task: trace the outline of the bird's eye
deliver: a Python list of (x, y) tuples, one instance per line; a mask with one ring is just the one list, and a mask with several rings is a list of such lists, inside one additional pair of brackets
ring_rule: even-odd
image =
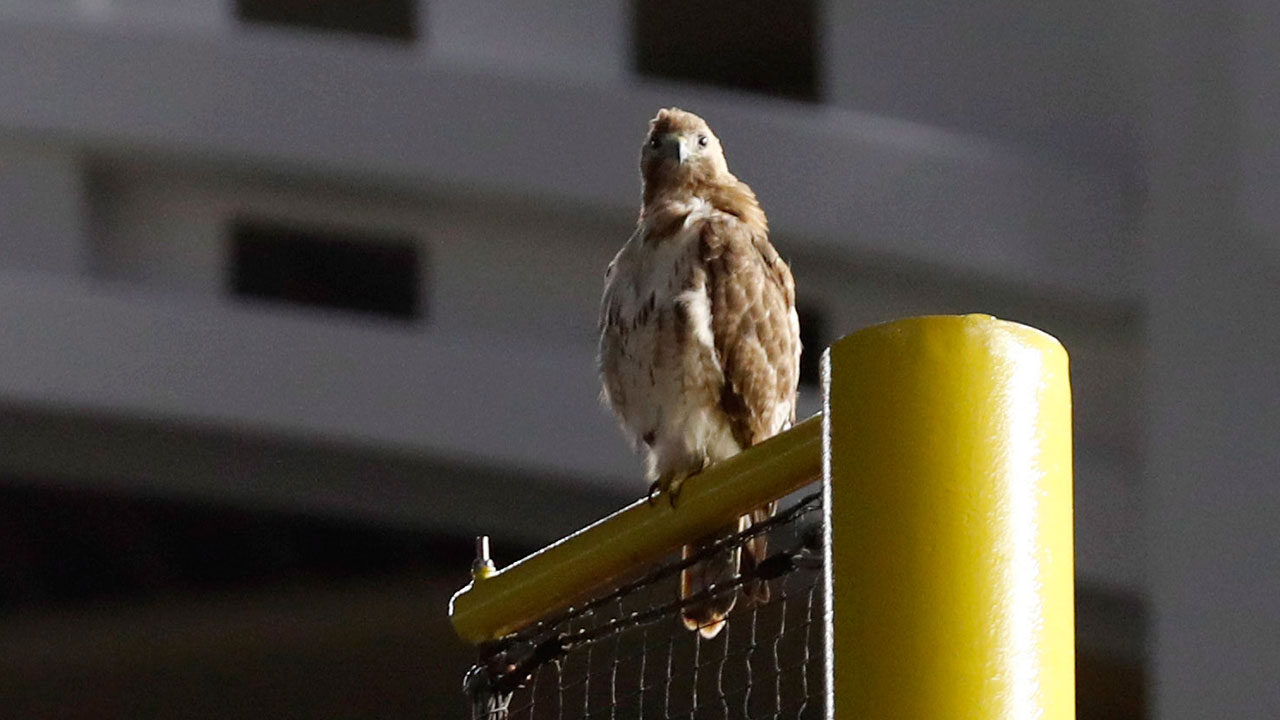
[(649, 140), (648, 145), (651, 149), (657, 149), (660, 147), (661, 143), (658, 137), (654, 136)]
[(708, 139), (706, 135), (700, 135), (698, 138), (698, 145), (701, 147), (706, 147), (708, 144)]

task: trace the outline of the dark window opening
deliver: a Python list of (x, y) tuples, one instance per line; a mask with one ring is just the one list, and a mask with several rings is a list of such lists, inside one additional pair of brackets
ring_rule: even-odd
[(418, 9), (416, 0), (363, 0), (356, 2), (349, 0), (236, 0), (236, 15), (242, 21), (264, 23), (318, 30), (343, 32), (411, 42), (417, 38)]
[(287, 580), (371, 577), (411, 571), (427, 574), (448, 567), (465, 567), (473, 555), (471, 539), (446, 534), (371, 526), (357, 522), (171, 500), (140, 498), (106, 492), (0, 485), (0, 566), (6, 581), (0, 584), (0, 613), (16, 607), (55, 603), (75, 603), (242, 588), (265, 587)]
[(820, 100), (818, 7), (815, 0), (797, 0), (786, 2), (749, 2), (745, 0), (632, 0), (634, 69), (642, 75), (672, 80), (691, 81), (809, 101)]
[(818, 387), (821, 383), (821, 357), (830, 341), (825, 314), (815, 307), (801, 304), (797, 306), (802, 347), (800, 362), (800, 382), (802, 386)]
[(259, 221), (236, 221), (232, 230), (231, 288), (235, 294), (244, 297), (360, 312), (398, 319), (419, 319), (424, 315), (420, 250), (411, 238), (355, 235)]
[(1076, 700), (1078, 717), (1102, 720), (1140, 720), (1146, 717), (1147, 680), (1143, 666), (1143, 656), (1147, 638), (1148, 612), (1143, 600), (1130, 593), (1078, 583), (1076, 593)]

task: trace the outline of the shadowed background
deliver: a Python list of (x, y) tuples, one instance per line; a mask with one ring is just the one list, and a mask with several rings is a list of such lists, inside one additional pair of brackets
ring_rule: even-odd
[[(660, 106), (678, 105), (705, 116), (769, 214), (775, 243), (795, 269), (805, 346), (813, 350), (870, 323), (921, 313), (985, 312), (1049, 330), (1071, 351), (1075, 407), (1080, 718), (1268, 717), (1280, 710), (1276, 643), (1280, 406), (1280, 241), (1276, 9), (1261, 1), (1171, 3), (847, 2), (452, 0), (52, 0), (0, 0), (0, 715), (7, 717), (466, 717), (460, 680), (473, 655), (448, 629), (445, 601), (468, 578), (472, 535), (489, 533), (500, 566), (642, 493), (640, 468), (599, 403), (594, 367), (596, 309), (604, 266), (630, 233), (640, 196), (636, 161), (646, 122)], [(816, 351), (803, 358), (802, 415), (817, 410)]]

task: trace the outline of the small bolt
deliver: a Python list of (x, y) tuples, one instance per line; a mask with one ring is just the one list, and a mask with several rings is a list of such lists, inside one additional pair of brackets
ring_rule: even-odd
[(477, 580), (486, 578), (491, 576), (496, 572), (496, 568), (490, 556), (490, 552), (489, 537), (486, 535), (476, 536), (476, 556), (472, 566), (472, 572), (473, 578)]

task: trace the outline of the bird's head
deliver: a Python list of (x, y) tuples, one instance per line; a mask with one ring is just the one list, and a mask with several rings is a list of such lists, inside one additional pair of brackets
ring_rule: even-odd
[(641, 152), (641, 171), (647, 195), (662, 189), (684, 187), (692, 189), (703, 183), (715, 183), (728, 175), (727, 164), (719, 141), (704, 120), (697, 115), (675, 108), (661, 109), (652, 120)]

